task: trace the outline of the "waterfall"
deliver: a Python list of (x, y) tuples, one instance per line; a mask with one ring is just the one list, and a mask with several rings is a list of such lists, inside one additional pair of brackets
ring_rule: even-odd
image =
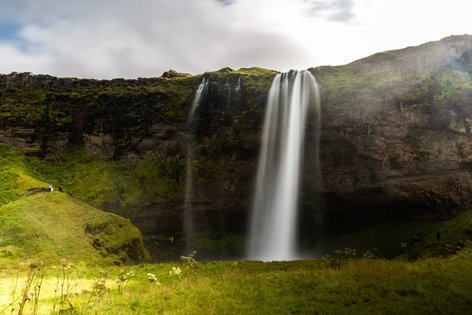
[(193, 169), (192, 165), (193, 157), (194, 139), (193, 134), (194, 128), (193, 124), (195, 113), (200, 103), (205, 91), (207, 90), (209, 82), (207, 78), (203, 78), (197, 89), (192, 103), (187, 122), (189, 128), (191, 132), (187, 142), (187, 155), (185, 187), (184, 206), (184, 212), (183, 227), (186, 243), (186, 250), (188, 254), (192, 249), (188, 247), (194, 239), (195, 233), (193, 210)]
[(235, 90), (236, 93), (240, 93), (241, 89), (241, 79), (239, 76)]
[[(303, 164), (302, 159), (303, 155), (306, 119), (309, 107), (313, 106), (315, 110), (317, 129), (320, 125), (320, 107), (318, 87), (314, 76), (308, 71), (295, 71), (290, 74), (286, 73), (277, 75), (272, 84), (268, 96), (256, 182), (255, 193), (249, 227), (248, 258), (267, 261), (296, 259), (298, 197), (300, 184), (300, 174)], [(319, 146), (319, 132), (317, 132), (316, 145)], [(319, 157), (315, 157), (315, 162), (319, 168)], [(315, 151), (319, 154), (317, 147)]]
[(208, 87), (208, 80), (207, 78), (203, 78), (197, 89), (192, 103), (190, 112), (188, 118), (188, 124), (190, 125), (193, 121), (194, 116), (196, 110), (200, 104), (201, 99), (203, 94), (206, 90)]
[(228, 108), (230, 106), (231, 98), (231, 88), (229, 83), (229, 79), (227, 76), (226, 81), (226, 82), (224, 86), (224, 90), (226, 95), (226, 104)]

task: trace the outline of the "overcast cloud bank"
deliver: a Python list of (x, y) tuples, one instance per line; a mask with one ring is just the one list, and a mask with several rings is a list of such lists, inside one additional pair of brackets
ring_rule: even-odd
[(123, 0), (104, 1), (90, 0), (72, 1), (50, 0), (0, 0), (2, 9), (0, 15), (0, 72), (25, 71), (63, 76), (106, 78), (120, 77), (129, 78), (159, 76), (162, 72), (171, 68), (182, 72), (199, 73), (228, 66), (234, 68), (257, 66), (278, 70), (300, 69), (325, 64), (343, 64), (379, 51), (413, 45), (455, 34), (472, 33), (468, 15), (472, 6), (466, 0), (433, 1), (419, 0), (414, 1), (348, 0)]

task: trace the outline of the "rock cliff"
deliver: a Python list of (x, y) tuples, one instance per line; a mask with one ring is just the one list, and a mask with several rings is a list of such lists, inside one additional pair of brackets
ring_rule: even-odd
[(339, 224), (344, 221), (348, 224), (363, 218), (366, 224), (388, 217), (434, 219), (446, 218), (472, 206), (472, 180), (470, 169), (472, 146), (470, 130), (472, 118), (472, 36), (450, 36), (443, 40), (405, 49), (380, 53), (341, 67), (322, 67), (314, 69), (323, 89), (323, 135), (322, 152), (324, 188), (329, 215)]
[[(70, 151), (83, 150), (88, 158), (67, 165), (107, 162), (113, 163), (114, 174), (118, 179), (91, 194), (79, 178), (70, 178), (65, 187), (77, 196), (97, 206), (128, 216), (151, 240), (161, 240), (167, 235), (182, 236), (182, 223), (185, 157), (189, 136), (194, 133), (196, 143), (193, 162), (195, 184), (193, 202), (200, 235), (209, 251), (218, 247), (240, 247), (240, 241), (228, 237), (243, 233), (250, 204), (267, 93), (275, 72), (257, 68), (234, 70), (227, 68), (203, 74), (210, 82), (192, 125), (186, 122), (194, 91), (203, 77), (177, 74), (173, 70), (163, 77), (147, 79), (99, 81), (16, 73), (0, 76), (0, 141), (55, 164), (55, 170), (69, 159)], [(379, 53), (343, 66), (326, 66), (310, 69), (320, 82), (322, 102), (321, 170), (323, 186), (319, 191), (310, 185), (310, 179), (315, 173), (310, 164), (310, 149), (306, 153), (307, 161), (305, 170), (301, 222), (303, 233), (311, 238), (323, 234), (336, 234), (392, 218), (411, 219), (435, 219), (451, 217), (460, 211), (472, 207), (472, 143), (471, 139), (472, 109), (472, 35), (450, 37), (416, 47)], [(308, 149), (314, 137), (307, 137)]]

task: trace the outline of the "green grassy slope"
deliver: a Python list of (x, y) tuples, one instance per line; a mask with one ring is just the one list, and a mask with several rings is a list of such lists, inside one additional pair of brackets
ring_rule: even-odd
[(331, 253), (336, 249), (350, 248), (355, 249), (361, 254), (366, 251), (369, 251), (376, 255), (383, 257), (393, 257), (399, 255), (404, 255), (410, 258), (417, 258), (421, 256), (436, 255), (447, 255), (455, 251), (455, 248), (463, 246), (464, 241), (472, 239), (472, 209), (461, 213), (454, 218), (449, 220), (439, 221), (400, 221), (390, 222), (360, 230), (350, 234), (343, 235), (333, 238), (319, 240), (315, 247), (325, 253)]
[(64, 258), (75, 262), (83, 260), (89, 263), (128, 263), (141, 260), (146, 257), (141, 234), (137, 228), (132, 225), (130, 221), (116, 215), (102, 211), (73, 198), (66, 193), (46, 191), (48, 184), (29, 175), (29, 166), (21, 154), (5, 145), (0, 145), (0, 258), (14, 260), (34, 259), (53, 263)]
[(50, 180), (54, 186), (62, 185), (68, 193), (97, 207), (116, 212), (122, 209), (133, 209), (144, 207), (148, 204), (170, 200), (180, 200), (184, 187), (184, 174), (185, 160), (172, 157), (164, 157), (159, 155), (147, 158), (128, 164), (121, 160), (115, 161), (103, 158), (87, 156), (83, 149), (69, 150), (67, 155), (63, 161), (58, 161), (28, 157), (28, 166), (37, 178)]
[(26, 167), (26, 163), (23, 156), (13, 149), (0, 143), (0, 205), (7, 203), (14, 200), (27, 193), (29, 189), (32, 189), (42, 187), (47, 188), (48, 185), (30, 176), (25, 169)]
[(139, 231), (128, 221), (116, 215), (104, 212), (76, 200), (63, 193), (57, 192), (50, 193), (46, 192), (25, 197), (7, 204), (0, 208), (0, 220), (1, 224), (0, 237), (0, 255), (20, 260), (27, 259), (45, 260), (49, 262), (59, 261), (63, 258), (73, 261), (85, 260), (89, 263), (114, 262), (124, 263), (139, 259), (138, 255), (145, 256)]

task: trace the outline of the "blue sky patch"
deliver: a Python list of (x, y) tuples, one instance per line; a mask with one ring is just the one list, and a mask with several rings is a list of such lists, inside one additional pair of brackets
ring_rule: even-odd
[(13, 24), (0, 22), (0, 41), (9, 41), (18, 39), (18, 33), (20, 29), (20, 26), (16, 24)]

